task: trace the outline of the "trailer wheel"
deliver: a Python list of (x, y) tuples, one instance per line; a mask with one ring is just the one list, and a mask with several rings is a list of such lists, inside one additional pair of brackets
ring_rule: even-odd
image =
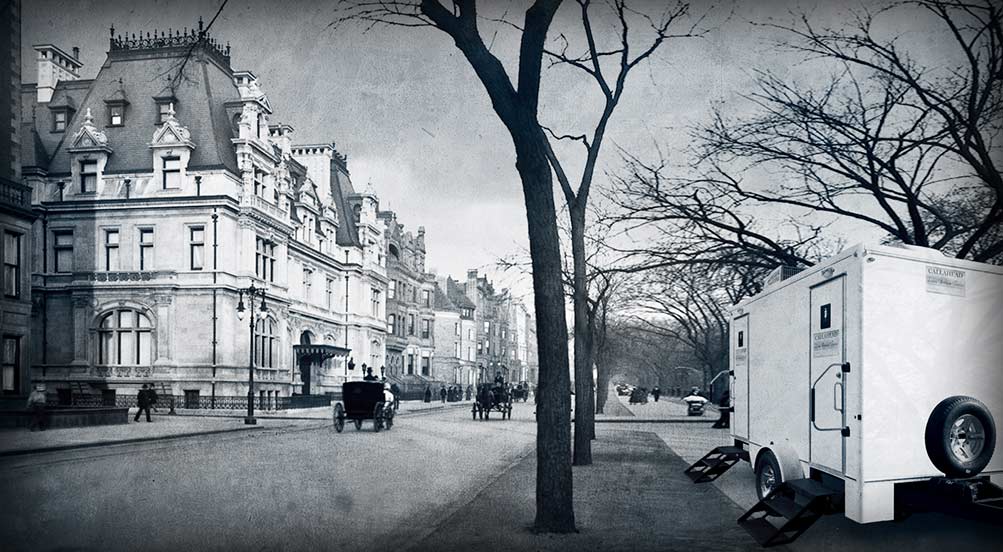
[(757, 458), (755, 466), (755, 479), (757, 496), (761, 500), (768, 495), (782, 483), (782, 475), (780, 466), (776, 457), (772, 451), (765, 449)]
[(941, 472), (950, 477), (968, 477), (975, 476), (987, 466), (994, 452), (996, 438), (994, 421), (986, 406), (975, 398), (964, 396), (954, 396), (941, 401), (933, 410), (927, 424), (925, 434), (925, 442), (928, 455), (932, 462)]

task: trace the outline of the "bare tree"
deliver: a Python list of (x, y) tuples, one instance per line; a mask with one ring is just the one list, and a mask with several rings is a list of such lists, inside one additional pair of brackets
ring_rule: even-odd
[[(753, 191), (718, 170), (718, 175), (738, 193), (755, 200), (790, 205), (853, 218), (884, 229), (891, 240), (945, 250), (958, 257), (987, 262), (1000, 259), (1003, 249), (999, 228), (1003, 221), (1003, 183), (999, 161), (1003, 116), (1003, 6), (991, 0), (906, 0), (892, 3), (878, 12), (855, 12), (852, 26), (841, 29), (818, 28), (803, 14), (795, 25), (770, 25), (791, 35), (782, 45), (813, 60), (821, 60), (840, 72), (824, 90), (804, 90), (764, 73), (759, 92), (750, 98), (764, 110), (759, 117), (733, 123), (720, 118), (702, 131), (707, 157), (780, 165), (797, 176), (797, 184), (764, 192)], [(931, 16), (948, 38), (958, 63), (926, 62), (910, 52), (903, 37), (881, 35), (876, 19)], [(864, 194), (873, 202), (874, 209), (852, 207), (852, 200)]]
[[(602, 94), (604, 101), (600, 115), (591, 135), (559, 135), (546, 127), (542, 128), (556, 140), (574, 140), (584, 147), (585, 161), (577, 186), (573, 185), (563, 163), (548, 142), (547, 154), (561, 187), (569, 212), (573, 261), (573, 286), (575, 363), (575, 413), (573, 465), (588, 465), (592, 463), (591, 441), (595, 429), (589, 419), (594, 413), (594, 401), (591, 351), (593, 335), (589, 303), (589, 278), (585, 234), (588, 202), (596, 167), (610, 121), (624, 94), (628, 75), (669, 39), (701, 36), (705, 32), (699, 29), (703, 17), (692, 18), (690, 3), (681, 1), (668, 5), (656, 19), (629, 6), (627, 0), (612, 0), (607, 4), (615, 17), (615, 45), (605, 48), (594, 30), (592, 2), (588, 0), (576, 0), (580, 13), (584, 54), (572, 53), (569, 39), (563, 34), (558, 37), (559, 51), (545, 51), (554, 65), (564, 65), (582, 71), (592, 79)], [(638, 22), (649, 28), (650, 39), (642, 46), (636, 47), (633, 28)]]
[(538, 121), (539, 92), (547, 34), (562, 0), (535, 0), (525, 12), (520, 43), (517, 78), (514, 84), (500, 60), (489, 50), (480, 32), (476, 0), (454, 0), (450, 9), (437, 0), (359, 0), (344, 3), (342, 12), (334, 23), (361, 22), (371, 27), (379, 24), (412, 27), (431, 27), (449, 35), (485, 88), (496, 114), (511, 135), (516, 154), (516, 167), (522, 183), (528, 224), (540, 366), (538, 387), (536, 513), (534, 526), (537, 531), (565, 533), (576, 531), (572, 499), (570, 412), (567, 335), (552, 172), (549, 160), (550, 147)]
[(625, 154), (624, 170), (613, 176), (611, 188), (604, 194), (615, 207), (610, 223), (625, 239), (617, 240), (616, 249), (628, 259), (630, 267), (626, 270), (637, 272), (675, 267), (701, 265), (707, 268), (731, 267), (743, 276), (736, 282), (746, 294), (756, 293), (759, 278), (779, 265), (809, 266), (838, 247), (839, 243), (822, 238), (826, 226), (808, 218), (790, 216), (779, 223), (764, 224), (758, 220), (757, 204), (718, 179), (667, 176), (676, 168), (669, 167), (665, 161), (649, 164)]

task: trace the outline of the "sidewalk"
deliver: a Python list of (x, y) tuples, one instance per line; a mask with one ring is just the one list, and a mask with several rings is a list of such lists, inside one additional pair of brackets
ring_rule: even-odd
[(761, 550), (735, 522), (743, 511), (714, 486), (693, 485), (683, 473), (686, 463), (669, 449), (661, 439), (649, 432), (623, 430), (599, 426), (597, 440), (593, 442), (593, 466), (574, 467), (574, 505), (579, 533), (563, 535), (536, 535), (530, 531), (535, 512), (536, 456), (530, 454), (443, 520), (410, 549), (418, 551), (515, 550), (557, 551), (572, 550), (601, 550), (605, 552), (621, 550)]
[(649, 397), (649, 402), (640, 404), (630, 404), (627, 397), (622, 397), (616, 394), (614, 388), (610, 385), (605, 410), (608, 414), (596, 415), (596, 423), (656, 423), (661, 422), (684, 423), (703, 423), (712, 424), (718, 419), (719, 415), (717, 408), (709, 403), (705, 404), (705, 412), (703, 416), (688, 416), (687, 411), (687, 406), (681, 399), (662, 396), (658, 402)]
[[(260, 429), (289, 427), (295, 420), (313, 420), (330, 423), (332, 419), (332, 406), (284, 411), (255, 411), (258, 425), (245, 425), (243, 421), (246, 411), (225, 410), (189, 412), (181, 409), (177, 410), (177, 415), (169, 415), (163, 410), (153, 415), (153, 423), (131, 421), (137, 409), (130, 409), (129, 424), (63, 428), (34, 432), (21, 428), (0, 430), (0, 457), (150, 441)], [(405, 416), (455, 407), (471, 407), (469, 400), (451, 403), (412, 401), (402, 401), (397, 415)]]
[(51, 429), (44, 431), (32, 432), (24, 428), (0, 430), (0, 456), (7, 456), (118, 444), (158, 440), (191, 436), (261, 429), (271, 424), (245, 425), (241, 419), (225, 418), (198, 418), (183, 416), (169, 416), (161, 414), (154, 416), (152, 424), (145, 421), (133, 422), (131, 416), (129, 424), (108, 425)]

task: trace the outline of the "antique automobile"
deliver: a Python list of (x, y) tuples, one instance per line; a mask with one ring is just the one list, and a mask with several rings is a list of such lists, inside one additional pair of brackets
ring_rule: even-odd
[(353, 421), (357, 430), (361, 430), (364, 420), (373, 420), (373, 428), (376, 433), (385, 428), (389, 430), (393, 424), (394, 411), (392, 401), (386, 401), (384, 390), (384, 384), (376, 381), (351, 381), (343, 383), (343, 402), (336, 402), (333, 411), (333, 420), (335, 430), (340, 433), (344, 428), (346, 419)]
[(477, 385), (477, 395), (472, 408), (472, 415), (474, 420), (481, 419), (490, 419), (490, 411), (495, 411), (500, 413), (503, 420), (511, 418), (512, 406), (512, 395), (508, 390), (506, 385), (497, 383), (491, 384), (483, 383)]

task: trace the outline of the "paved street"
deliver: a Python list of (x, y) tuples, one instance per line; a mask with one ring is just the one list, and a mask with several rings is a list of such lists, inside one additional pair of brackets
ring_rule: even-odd
[(7, 497), (20, 496), (18, 510), (5, 508), (0, 516), (5, 550), (128, 550), (132, 549), (285, 550), (373, 550), (406, 542), (435, 524), (458, 504), (467, 500), (492, 477), (532, 450), (534, 434), (532, 405), (518, 405), (511, 421), (474, 422), (464, 407), (399, 418), (393, 429), (375, 434), (367, 422), (360, 432), (349, 426), (341, 435), (334, 432), (329, 422), (301, 420), (281, 428), (133, 445), (120, 445), (0, 460), (0, 485)]
[[(569, 535), (534, 535), (528, 530), (534, 515), (535, 459), (533, 403), (516, 404), (513, 420), (472, 421), (466, 406), (403, 414), (390, 432), (373, 433), (370, 425), (336, 434), (326, 419), (264, 420), (261, 429), (0, 458), (0, 484), (6, 496), (21, 497), (19, 509), (0, 512), (1, 539), (9, 550), (131, 550), (142, 544), (145, 549), (252, 550), (437, 550), (752, 550), (759, 548), (734, 522), (755, 501), (751, 470), (742, 463), (711, 485), (693, 485), (681, 474), (684, 467), (718, 444), (729, 443), (728, 431), (709, 428), (714, 416), (707, 415), (706, 423), (652, 422), (656, 408), (672, 419), (679, 407), (672, 402), (625, 406), (614, 396), (609, 398), (607, 419), (618, 423), (598, 423), (593, 466), (575, 468), (575, 507), (580, 533)], [(941, 550), (956, 545), (990, 549), (997, 538), (993, 527), (939, 515), (916, 515), (903, 522), (859, 525), (837, 515), (824, 518), (787, 550)], [(201, 420), (210, 428), (235, 421), (192, 419), (162, 421), (188, 426)], [(633, 410), (640, 423), (627, 422)]]

